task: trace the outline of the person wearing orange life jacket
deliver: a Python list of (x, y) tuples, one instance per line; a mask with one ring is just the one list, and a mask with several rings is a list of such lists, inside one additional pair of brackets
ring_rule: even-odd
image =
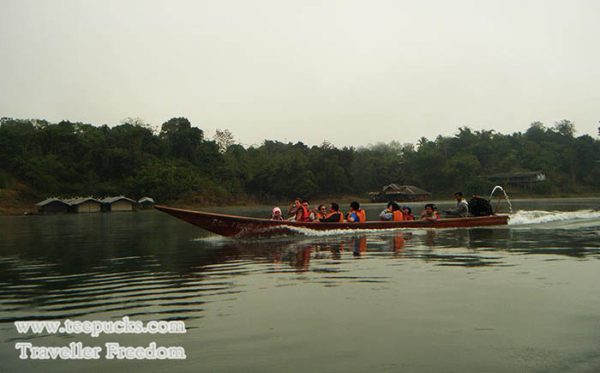
[(399, 206), (396, 202), (390, 201), (392, 202), (389, 202), (386, 209), (381, 212), (380, 216), (381, 220), (390, 221), (402, 221), (404, 220), (404, 216)]
[(329, 212), (326, 214), (324, 218), (320, 219), (320, 222), (344, 222), (344, 214), (339, 210), (339, 206), (336, 202), (332, 202), (330, 206)]
[(424, 210), (421, 215), (421, 220), (427, 220), (432, 221), (440, 219), (439, 212), (437, 211), (437, 207), (433, 204), (426, 204)]
[(302, 201), (296, 212), (295, 219), (295, 221), (300, 222), (306, 222), (310, 221), (310, 213), (309, 204), (307, 200), (302, 200)]
[(404, 219), (404, 215), (400, 207), (397, 203), (393, 202), (392, 205), (392, 221), (403, 221)]
[(356, 201), (354, 201), (350, 203), (350, 211), (347, 216), (347, 221), (350, 222), (354, 222), (361, 223), (366, 221), (366, 212), (362, 209), (360, 209), (360, 204)]
[(320, 219), (324, 218), (327, 213), (327, 209), (325, 205), (321, 204), (322, 205), (319, 205), (317, 209), (314, 209), (311, 213), (311, 215), (314, 215), (314, 217), (312, 221), (320, 221)]

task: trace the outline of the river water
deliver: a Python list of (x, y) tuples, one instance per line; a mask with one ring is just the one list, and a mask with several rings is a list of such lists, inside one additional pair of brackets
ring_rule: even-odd
[[(128, 213), (0, 217), (0, 372), (52, 372), (75, 371), (98, 372), (188, 372), (280, 372), (438, 372), (600, 372), (600, 198), (514, 201), (510, 226), (483, 228), (435, 230), (400, 230), (381, 233), (314, 234), (249, 241), (224, 239), (154, 210)], [(186, 360), (107, 360), (102, 352), (99, 360), (20, 360), (16, 343), (31, 343), (33, 347), (67, 346), (72, 342), (104, 347), (106, 342), (116, 342), (123, 346), (182, 346)], [(26, 320), (120, 320), (125, 316), (139, 321), (176, 320), (185, 322), (186, 334), (103, 334), (95, 338), (84, 334), (17, 332), (14, 322)], [(268, 216), (270, 207), (215, 210), (253, 216)], [(368, 217), (375, 218), (384, 205), (367, 205)]]

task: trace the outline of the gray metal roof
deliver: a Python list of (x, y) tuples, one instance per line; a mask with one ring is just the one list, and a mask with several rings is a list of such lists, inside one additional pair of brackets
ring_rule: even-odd
[(69, 203), (65, 201), (58, 198), (49, 198), (37, 203), (36, 206), (41, 207), (45, 206), (53, 202), (58, 202), (64, 204), (69, 205)]
[(155, 203), (155, 201), (150, 197), (144, 197), (140, 199), (139, 198), (138, 203), (142, 203), (146, 202)]
[(115, 197), (107, 197), (102, 199), (101, 202), (111, 204), (121, 200), (125, 200), (131, 203), (135, 204), (137, 202), (133, 200), (124, 196), (117, 196)]
[(65, 200), (63, 200), (67, 203), (73, 206), (79, 205), (89, 201), (97, 203), (101, 203), (100, 201), (92, 197), (76, 197), (78, 198), (74, 198)]

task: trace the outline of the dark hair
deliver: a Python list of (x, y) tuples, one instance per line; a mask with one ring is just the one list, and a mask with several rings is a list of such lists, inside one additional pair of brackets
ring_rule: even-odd
[(430, 207), (433, 210), (437, 209), (436, 208), (435, 204), (429, 203), (425, 205), (424, 208)]
[(300, 202), (305, 203), (307, 203), (308, 205), (309, 201), (305, 199), (304, 199)]
[(339, 211), (339, 206), (336, 202), (332, 202), (331, 205), (331, 209), (335, 211)]
[(407, 206), (403, 206), (402, 208), (404, 211), (404, 209), (408, 210), (409, 215), (410, 214), (412, 213), (412, 209), (411, 208)]
[(350, 207), (355, 210), (357, 210), (361, 207), (360, 206), (359, 202), (355, 201), (354, 201), (350, 203)]
[(459, 192), (454, 193), (455, 196), (458, 196), (463, 197), (463, 193), (459, 191)]
[(395, 202), (394, 201), (390, 201), (389, 203), (388, 201), (387, 207), (392, 207), (392, 211), (400, 210), (400, 206)]
[(318, 210), (321, 210), (322, 208), (326, 208), (326, 206), (322, 204), (321, 203), (318, 207)]

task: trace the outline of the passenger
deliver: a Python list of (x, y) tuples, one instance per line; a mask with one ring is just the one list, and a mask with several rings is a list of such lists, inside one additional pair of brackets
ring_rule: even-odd
[(381, 220), (390, 221), (400, 221), (404, 220), (404, 217), (402, 212), (399, 206), (396, 202), (390, 201), (392, 202), (389, 202), (386, 209), (381, 212), (380, 216)]
[(394, 204), (398, 205), (395, 202), (389, 201), (385, 209), (383, 210), (382, 211), (379, 216), (380, 220), (387, 221), (391, 221), (393, 218), (393, 212), (392, 214), (393, 208), (393, 204)]
[(343, 213), (339, 210), (339, 206), (336, 202), (332, 202), (328, 213), (321, 220), (320, 218), (320, 222), (344, 222), (344, 217)]
[(426, 204), (424, 208), (424, 210), (421, 215), (421, 219), (424, 220), (438, 220), (440, 217), (436, 207), (434, 204)]
[(313, 209), (311, 213), (311, 217), (312, 215), (313, 217), (312, 221), (318, 221), (323, 218), (324, 218), (327, 212), (327, 209), (325, 205), (321, 204), (320, 204), (317, 209)]
[(295, 220), (295, 219), (297, 212), (301, 205), (302, 201), (300, 197), (296, 197), (290, 206), (288, 210), (288, 219), (291, 220)]
[(366, 212), (362, 209), (360, 209), (360, 205), (358, 201), (354, 201), (350, 203), (350, 211), (347, 215), (347, 219), (345, 219), (349, 222), (357, 222), (361, 223), (366, 221)]
[(284, 220), (281, 209), (278, 207), (274, 207), (272, 210), (272, 215), (271, 220), (283, 221)]
[(457, 217), (465, 217), (469, 216), (469, 205), (465, 198), (463, 196), (462, 192), (457, 192), (453, 195), (457, 202), (456, 207), (456, 208), (444, 211), (446, 214)]
[(410, 220), (414, 220), (414, 216), (410, 207), (406, 206), (403, 206), (402, 208), (404, 219), (405, 220), (409, 221)]
[(299, 207), (296, 212), (295, 219), (295, 221), (300, 222), (306, 222), (310, 221), (310, 213), (309, 204), (307, 200), (302, 200), (302, 201)]

